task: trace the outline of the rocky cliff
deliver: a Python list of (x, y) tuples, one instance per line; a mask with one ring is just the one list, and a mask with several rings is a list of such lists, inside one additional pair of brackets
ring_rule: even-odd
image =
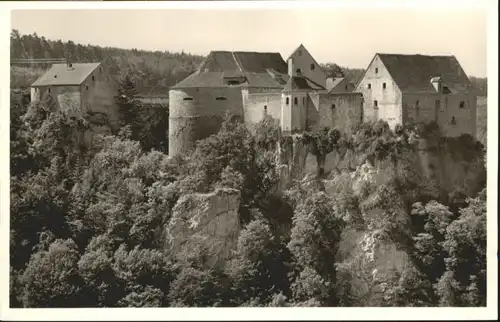
[(203, 265), (211, 268), (222, 265), (231, 255), (232, 250), (236, 247), (237, 240), (240, 229), (238, 210), (240, 202), (240, 192), (233, 189), (218, 189), (213, 192), (205, 194), (188, 194), (181, 197), (173, 209), (173, 215), (166, 229), (167, 247), (179, 261), (201, 260)]

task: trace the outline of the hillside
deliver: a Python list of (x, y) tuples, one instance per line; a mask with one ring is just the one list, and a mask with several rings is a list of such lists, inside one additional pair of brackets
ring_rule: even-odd
[[(118, 76), (128, 73), (132, 75), (137, 84), (170, 86), (185, 78), (195, 70), (204, 57), (182, 52), (178, 53), (155, 51), (132, 50), (116, 48), (77, 44), (72, 41), (64, 42), (60, 40), (49, 40), (44, 37), (40, 37), (35, 33), (31, 35), (21, 35), (18, 31), (13, 30), (10, 37), (11, 47), (11, 59), (44, 58), (66, 58), (76, 62), (102, 62), (108, 66), (111, 74)], [(27, 86), (50, 66), (36, 65), (11, 67), (11, 87), (15, 88)]]

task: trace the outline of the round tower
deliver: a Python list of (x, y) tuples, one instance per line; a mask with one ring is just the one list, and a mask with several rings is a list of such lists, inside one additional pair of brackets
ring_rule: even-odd
[(198, 141), (218, 132), (222, 122), (226, 114), (234, 115), (239, 117), (243, 117), (243, 112), (241, 92), (241, 88), (209, 87), (185, 87), (183, 88), (176, 86), (169, 91), (169, 146), (168, 155), (175, 155), (181, 153), (185, 153), (193, 149)]

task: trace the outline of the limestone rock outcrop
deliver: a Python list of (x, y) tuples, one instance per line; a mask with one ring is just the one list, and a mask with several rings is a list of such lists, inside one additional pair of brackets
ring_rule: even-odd
[(201, 259), (206, 267), (211, 268), (222, 265), (231, 257), (232, 251), (236, 246), (240, 228), (238, 212), (241, 197), (239, 191), (233, 189), (221, 188), (206, 194), (197, 193), (182, 196), (174, 207), (172, 216), (166, 228), (166, 246), (175, 257), (181, 261), (193, 259), (197, 260)]

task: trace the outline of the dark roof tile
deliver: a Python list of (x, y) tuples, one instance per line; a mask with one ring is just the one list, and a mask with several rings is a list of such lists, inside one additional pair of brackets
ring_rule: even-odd
[(438, 56), (416, 55), (386, 54), (377, 54), (380, 58), (391, 76), (402, 92), (436, 92), (430, 81), (434, 77), (441, 77), (444, 86), (447, 86), (452, 93), (462, 93), (470, 91), (472, 86), (467, 76), (461, 67), (455, 56)]

